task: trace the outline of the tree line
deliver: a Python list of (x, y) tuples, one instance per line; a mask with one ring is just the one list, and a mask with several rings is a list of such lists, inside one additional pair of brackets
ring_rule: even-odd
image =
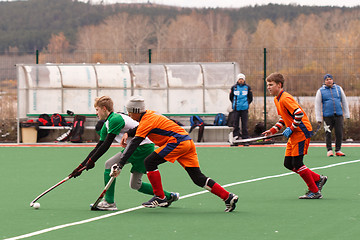
[(168, 49), (201, 49), (205, 48), (220, 49), (245, 49), (263, 47), (281, 47), (332, 48), (337, 47), (348, 48), (359, 48), (360, 42), (360, 7), (347, 8), (333, 7), (310, 7), (294, 5), (281, 5), (273, 4), (235, 9), (213, 8), (193, 9), (147, 4), (125, 4), (97, 5), (69, 0), (56, 1), (48, 0), (28, 0), (30, 1), (0, 2), (0, 51), (15, 52), (41, 50), (49, 53), (112, 49), (130, 49), (137, 51), (144, 49), (153, 49), (157, 50)]

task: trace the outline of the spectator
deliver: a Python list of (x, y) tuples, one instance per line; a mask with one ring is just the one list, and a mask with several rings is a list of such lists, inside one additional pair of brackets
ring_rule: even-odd
[(332, 138), (331, 133), (333, 128), (335, 128), (335, 156), (345, 156), (341, 149), (343, 134), (343, 116), (348, 119), (350, 118), (349, 108), (345, 93), (342, 88), (338, 85), (334, 83), (333, 76), (330, 74), (326, 74), (324, 77), (324, 83), (322, 87), (317, 90), (315, 101), (315, 106), (316, 120), (320, 123), (324, 121), (325, 136), (327, 152), (327, 157), (333, 157), (332, 142)]
[[(249, 138), (248, 129), (248, 112), (249, 106), (253, 99), (253, 95), (250, 86), (246, 84), (245, 79), (245, 75), (241, 73), (237, 75), (237, 83), (231, 87), (229, 98), (232, 103), (232, 108), (234, 113), (233, 116), (233, 134), (234, 140), (238, 139), (241, 137), (244, 139)], [(239, 124), (241, 118), (241, 136), (240, 131)]]

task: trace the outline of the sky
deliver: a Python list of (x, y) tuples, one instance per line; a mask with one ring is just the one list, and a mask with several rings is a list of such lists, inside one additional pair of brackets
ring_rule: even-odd
[(298, 0), (271, 0), (273, 1), (265, 0), (78, 0), (80, 1), (87, 2), (89, 1), (95, 4), (102, 2), (106, 4), (117, 3), (144, 3), (148, 2), (152, 3), (169, 5), (187, 7), (200, 7), (198, 8), (207, 7), (214, 8), (218, 7), (233, 8), (239, 8), (247, 6), (262, 5), (266, 5), (270, 3), (277, 4), (291, 4), (313, 6), (337, 6), (342, 7), (344, 6), (349, 7), (360, 6), (360, 0)]

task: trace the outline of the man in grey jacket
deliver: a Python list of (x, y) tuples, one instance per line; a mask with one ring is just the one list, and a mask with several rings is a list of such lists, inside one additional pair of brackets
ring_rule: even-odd
[(338, 85), (334, 83), (333, 76), (330, 74), (326, 74), (324, 77), (324, 83), (322, 87), (317, 90), (315, 101), (315, 106), (316, 120), (320, 123), (324, 120), (325, 138), (326, 140), (327, 156), (330, 157), (334, 156), (332, 149), (332, 145), (331, 132), (334, 127), (335, 129), (335, 156), (344, 156), (346, 155), (341, 151), (343, 128), (344, 117), (348, 119), (350, 118), (349, 108), (345, 93), (342, 88)]

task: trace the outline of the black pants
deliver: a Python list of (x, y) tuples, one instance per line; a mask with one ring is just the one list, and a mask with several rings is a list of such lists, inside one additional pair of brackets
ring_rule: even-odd
[(340, 151), (341, 149), (343, 134), (343, 116), (334, 116), (330, 117), (324, 117), (324, 122), (325, 136), (327, 151), (332, 150), (332, 136), (331, 131), (332, 133), (333, 128), (335, 128), (335, 151)]
[[(249, 138), (248, 129), (248, 110), (241, 110), (239, 111), (234, 111), (234, 119), (233, 128), (234, 126), (233, 135), (234, 137), (237, 136), (244, 138), (242, 139)], [(240, 136), (240, 131), (239, 122), (241, 118), (241, 134)]]

